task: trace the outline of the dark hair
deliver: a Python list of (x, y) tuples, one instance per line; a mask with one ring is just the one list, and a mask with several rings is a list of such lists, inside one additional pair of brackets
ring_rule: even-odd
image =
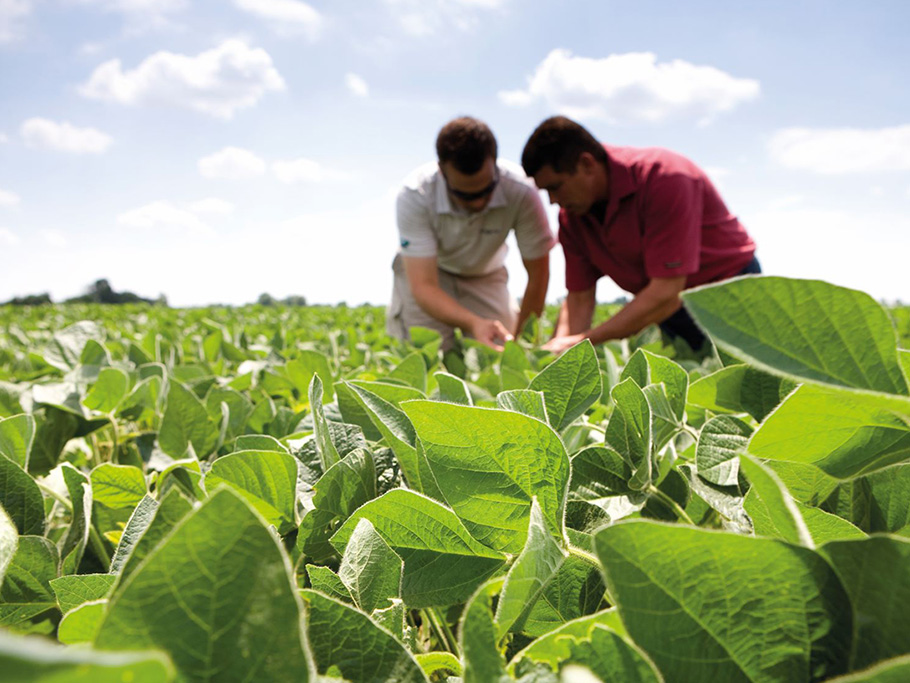
[(564, 116), (554, 116), (543, 121), (533, 132), (525, 145), (521, 160), (523, 169), (529, 177), (534, 175), (544, 166), (549, 165), (557, 173), (574, 173), (581, 154), (587, 152), (593, 155), (595, 159), (603, 163), (607, 163), (607, 155), (602, 145), (581, 125)]
[(436, 148), (439, 164), (450, 162), (458, 172), (470, 175), (479, 171), (488, 157), (495, 161), (497, 157), (497, 142), (491, 130), (485, 123), (471, 117), (463, 116), (446, 123), (437, 135)]

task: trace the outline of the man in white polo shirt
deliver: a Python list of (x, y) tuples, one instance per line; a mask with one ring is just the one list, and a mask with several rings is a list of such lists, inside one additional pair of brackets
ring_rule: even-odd
[[(461, 116), (442, 127), (436, 142), (438, 161), (416, 169), (405, 181), (397, 200), (397, 219), (401, 249), (393, 262), (394, 288), (387, 314), (387, 331), (394, 337), (407, 338), (410, 326), (422, 326), (437, 330), (443, 335), (443, 349), (452, 348), (455, 328), (492, 348), (501, 349), (504, 342), (516, 335), (532, 313), (542, 314), (549, 278), (549, 252), (555, 241), (537, 189), (517, 165), (497, 160), (497, 142), (484, 122)], [(508, 276), (504, 265), (507, 248), (505, 241), (510, 230), (515, 230), (516, 240), (529, 278), (518, 314), (507, 288)]]

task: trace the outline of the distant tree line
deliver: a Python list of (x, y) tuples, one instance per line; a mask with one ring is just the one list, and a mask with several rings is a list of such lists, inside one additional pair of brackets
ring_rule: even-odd
[(276, 299), (267, 293), (263, 293), (259, 297), (257, 301), (258, 304), (264, 306), (271, 306), (280, 305), (296, 307), (303, 307), (307, 306), (307, 299), (303, 296), (297, 295), (293, 295), (280, 299)]
[[(90, 303), (113, 304), (146, 303), (167, 306), (167, 299), (163, 294), (154, 300), (141, 297), (134, 293), (128, 291), (118, 292), (114, 290), (107, 279), (99, 279), (87, 288), (86, 292), (79, 296), (66, 299), (61, 303)], [(16, 297), (4, 303), (8, 305), (21, 306), (34, 306), (54, 303), (49, 293), (29, 295), (21, 297)]]

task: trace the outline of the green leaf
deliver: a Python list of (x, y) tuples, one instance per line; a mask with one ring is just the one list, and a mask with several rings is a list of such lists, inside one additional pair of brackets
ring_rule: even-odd
[(643, 390), (649, 385), (663, 384), (666, 390), (666, 394), (671, 410), (671, 414), (678, 423), (684, 421), (688, 387), (688, 375), (684, 369), (676, 363), (668, 358), (651, 353), (639, 348), (630, 358), (620, 377), (620, 381), (631, 377)]
[(387, 378), (400, 380), (410, 386), (426, 395), (427, 387), (427, 367), (422, 353), (418, 352), (414, 352), (405, 357), (393, 370), (388, 373)]
[(35, 416), (23, 414), (0, 419), (0, 455), (4, 455), (23, 469), (27, 471), (30, 456), (36, 430)]
[(125, 528), (111, 565), (111, 572), (120, 571), (121, 582), (125, 580), (192, 509), (191, 503), (176, 489), (172, 489), (165, 493), (159, 504), (153, 507), (144, 501), (139, 505)]
[(513, 412), (461, 406), (428, 401), (412, 401), (403, 406), (425, 448), (426, 456), (440, 491), (473, 536), (491, 548), (511, 553), (521, 553), (527, 536), (532, 496), (537, 498), (550, 533), (560, 536), (570, 467), (565, 448), (556, 433), (541, 421)]
[(455, 403), (470, 406), (474, 404), (467, 384), (460, 378), (449, 373), (440, 371), (433, 374), (439, 390), (438, 400), (451, 403)]
[(72, 506), (72, 520), (60, 545), (61, 574), (76, 574), (88, 541), (91, 527), (93, 496), (89, 478), (68, 463), (64, 463), (61, 467), (61, 472), (68, 490)]
[(840, 479), (848, 479), (899, 463), (910, 458), (910, 403), (907, 399), (804, 384), (791, 394), (765, 421), (754, 434), (749, 445), (749, 452), (761, 458), (813, 464), (831, 476)]
[(262, 519), (240, 498), (227, 488), (215, 492), (184, 520), (172, 532), (115, 591), (95, 642), (96, 648), (108, 650), (159, 648), (170, 654), (182, 678), (189, 680), (285, 680), (306, 681), (308, 669), (301, 641), (299, 605), (287, 556)]
[[(608, 585), (631, 639), (644, 649), (662, 671), (672, 672), (673, 681), (778, 682), (820, 680), (845, 671), (852, 628), (847, 597), (830, 567), (814, 551), (776, 541), (647, 521), (627, 521), (602, 529), (596, 536), (597, 553), (604, 566)], [(673, 562), (660, 561), (672, 547)]]
[(503, 658), (497, 646), (497, 630), (492, 609), (492, 599), (501, 589), (503, 582), (502, 577), (489, 581), (478, 588), (468, 601), (463, 611), (459, 624), (459, 637), (463, 659), (463, 683), (489, 683), (497, 681), (506, 674)]
[(601, 625), (595, 625), (590, 634), (590, 639), (576, 640), (570, 643), (571, 655), (566, 662), (582, 666), (603, 681), (622, 681), (626, 683), (663, 683), (663, 677), (646, 655), (638, 646), (625, 640), (622, 636)]
[(760, 422), (764, 420), (796, 386), (794, 382), (745, 365), (729, 366), (696, 381), (689, 387), (688, 400), (690, 404), (718, 413), (747, 413)]
[(318, 374), (314, 374), (309, 387), (309, 400), (313, 418), (315, 441), (322, 466), (324, 472), (340, 460), (340, 456), (335, 446), (325, 415), (322, 402), (323, 392), (323, 386)]
[(819, 545), (836, 540), (845, 540), (865, 538), (866, 534), (847, 520), (814, 507), (807, 506), (797, 501), (796, 505), (815, 544)]
[(818, 467), (811, 464), (786, 462), (787, 461), (768, 460), (764, 464), (775, 472), (793, 497), (798, 501), (805, 504), (815, 506), (821, 505), (838, 487), (839, 481), (822, 472)]
[(740, 458), (740, 466), (751, 483), (751, 487), (744, 501), (744, 508), (754, 520), (758, 518), (755, 534), (766, 535), (795, 544), (813, 548), (814, 542), (794, 500), (790, 496), (783, 484), (774, 472), (747, 454), (742, 454)]
[(0, 455), (0, 503), (14, 523), (20, 535), (43, 535), (45, 527), (45, 518), (44, 499), (40, 489), (35, 481), (21, 467), (4, 455)]
[(626, 631), (616, 609), (612, 608), (591, 615), (587, 615), (567, 622), (537, 638), (513, 657), (508, 666), (509, 673), (515, 677), (516, 667), (524, 660), (547, 664), (554, 670), (558, 670), (560, 663), (571, 658), (571, 643), (588, 639), (595, 626), (602, 625), (624, 636)]
[(581, 559), (574, 555), (570, 555), (544, 589), (542, 594), (533, 605), (523, 627), (523, 633), (533, 637), (538, 637), (568, 622), (601, 609), (604, 597), (605, 588), (600, 570), (589, 562)]
[(739, 419), (731, 416), (716, 416), (705, 423), (700, 433), (696, 448), (696, 467), (699, 475), (707, 481), (720, 486), (733, 486), (737, 484), (739, 467), (738, 455), (745, 450), (748, 441), (753, 431), (751, 426)]
[(497, 628), (497, 635), (499, 639), (512, 630), (520, 630), (528, 613), (546, 585), (562, 565), (568, 554), (555, 540), (547, 528), (542, 512), (536, 498), (533, 497), (526, 545), (507, 574), (499, 600), (494, 620)]
[(83, 400), (83, 405), (90, 409), (109, 414), (114, 413), (128, 394), (130, 381), (128, 376), (122, 369), (109, 367), (101, 370), (97, 379), (91, 389)]
[(740, 278), (689, 290), (681, 295), (690, 313), (720, 348), (762, 369), (780, 375), (851, 388), (859, 388), (895, 394), (908, 394), (908, 387), (897, 356), (897, 339), (893, 323), (885, 310), (870, 295), (819, 281), (764, 276)]
[(341, 580), (337, 574), (327, 567), (308, 564), (305, 568), (312, 588), (329, 596), (347, 603), (354, 604), (354, 599), (347, 587)]
[(288, 362), (286, 366), (287, 375), (290, 380), (301, 396), (305, 396), (308, 391), (313, 375), (318, 374), (325, 389), (325, 399), (330, 403), (334, 398), (333, 385), (334, 379), (326, 356), (319, 352), (308, 350), (302, 350), (298, 352), (298, 357)]
[(20, 629), (34, 618), (50, 610), (56, 610), (56, 601), (49, 582), (57, 577), (58, 557), (57, 548), (46, 539), (38, 536), (20, 536), (18, 540), (18, 548), (9, 565), (0, 592), (0, 626), (12, 629)]
[(108, 602), (107, 600), (97, 600), (83, 604), (65, 614), (59, 625), (57, 636), (59, 641), (64, 644), (91, 643), (94, 639), (102, 623)]
[(123, 683), (130, 680), (139, 683), (168, 683), (174, 680), (174, 668), (166, 656), (157, 652), (103, 653), (87, 649), (58, 646), (43, 638), (33, 637), (15, 637), (0, 632), (0, 669), (8, 683)]
[(581, 451), (572, 457), (572, 476), (570, 486), (570, 498), (574, 500), (593, 500), (631, 492), (628, 483), (632, 475), (631, 466), (614, 450), (605, 446), (592, 446)]
[(56, 466), (65, 445), (79, 432), (80, 420), (74, 414), (52, 407), (45, 407), (43, 417), (37, 418), (37, 429), (29, 464), (29, 473), (34, 476), (45, 475)]
[(607, 425), (605, 439), (606, 443), (617, 451), (629, 465), (632, 471), (628, 484), (633, 491), (642, 491), (650, 485), (652, 480), (651, 441), (651, 409), (643, 390), (630, 378), (614, 386), (610, 394), (616, 406)]
[(159, 444), (163, 451), (174, 458), (182, 458), (186, 454), (188, 445), (192, 444), (194, 452), (202, 459), (214, 451), (218, 443), (220, 431), (217, 425), (209, 418), (206, 408), (194, 394), (177, 381), (170, 380), (166, 406), (158, 436)]
[(500, 392), (496, 397), (497, 408), (523, 414), (545, 422), (549, 424), (546, 411), (545, 400), (543, 392), (523, 389)]
[(302, 596), (307, 606), (308, 626), (308, 639), (319, 674), (326, 675), (332, 672), (353, 683), (366, 683), (374, 681), (394, 681), (402, 683), (426, 683), (427, 679), (417, 661), (391, 634), (380, 628), (366, 615), (354, 608), (314, 591), (304, 590)]
[(864, 668), (880, 660), (910, 653), (910, 612), (905, 608), (910, 596), (910, 540), (884, 536), (875, 536), (864, 539), (830, 542), (818, 550), (831, 564), (845, 587), (854, 611), (853, 623), (855, 630), (850, 656), (850, 670)]
[(543, 392), (550, 423), (556, 431), (560, 431), (581, 415), (600, 398), (602, 391), (602, 381), (595, 351), (590, 341), (586, 340), (569, 349), (532, 379), (528, 389)]
[(147, 490), (145, 479), (142, 473), (137, 467), (104, 463), (92, 470), (90, 477), (94, 501), (115, 509), (132, 508), (136, 507), (146, 494)]
[(414, 428), (407, 415), (394, 405), (360, 385), (349, 383), (345, 383), (358, 403), (392, 449), (410, 488), (435, 498), (442, 498), (423, 455), (417, 447)]
[(438, 672), (447, 672), (454, 676), (461, 676), (463, 671), (460, 661), (451, 653), (437, 651), (423, 654), (416, 654), (415, 658), (422, 669), (427, 676), (431, 676)]
[(861, 672), (830, 679), (828, 683), (904, 683), (910, 679), (910, 657), (906, 656), (882, 662)]
[(117, 578), (115, 574), (85, 574), (63, 576), (50, 581), (50, 585), (56, 597), (56, 601), (62, 613), (66, 613), (87, 602), (100, 600), (107, 597)]
[(5, 511), (2, 505), (0, 505), (0, 587), (2, 587), (6, 572), (14, 557), (17, 551), (18, 545), (18, 534), (15, 524)]
[(89, 341), (100, 341), (103, 337), (102, 329), (95, 321), (80, 321), (54, 334), (52, 340), (44, 351), (43, 358), (49, 364), (59, 369), (66, 371), (73, 369), (80, 363), (81, 356)]
[(403, 561), (402, 597), (408, 606), (413, 608), (452, 604), (464, 601), (480, 583), (501, 567), (505, 559), (503, 555), (481, 544), (470, 535), (455, 513), (437, 502), (413, 491), (394, 489), (360, 507), (332, 537), (331, 542), (340, 552), (344, 549), (360, 519), (368, 519), (382, 538)]
[(242, 451), (223, 456), (215, 461), (205, 479), (207, 490), (213, 491), (219, 483), (226, 483), (251, 503), (267, 522), (277, 527), (279, 534), (285, 534), (297, 525), (295, 515), (297, 475), (297, 460), (289, 454), (272, 451)]
[(870, 514), (870, 531), (877, 532), (897, 532), (910, 524), (910, 463), (893, 467), (871, 474), (864, 478), (869, 487), (871, 507)]
[(349, 590), (357, 606), (368, 614), (377, 609), (384, 609), (390, 605), (390, 600), (400, 596), (402, 579), (402, 561), (375, 530), (368, 519), (362, 518), (358, 522), (345, 548), (338, 574), (340, 579)]

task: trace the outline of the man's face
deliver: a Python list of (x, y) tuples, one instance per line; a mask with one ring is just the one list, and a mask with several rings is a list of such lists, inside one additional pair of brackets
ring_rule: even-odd
[(459, 171), (449, 161), (439, 165), (447, 186), (448, 193), (451, 201), (457, 206), (469, 212), (478, 212), (483, 210), (489, 202), (498, 180), (495, 161), (489, 156), (478, 171), (473, 174), (465, 174)]
[(535, 183), (539, 189), (547, 192), (551, 204), (557, 204), (571, 213), (578, 215), (586, 214), (597, 200), (602, 198), (597, 186), (597, 179), (590, 166), (585, 159), (580, 159), (573, 172), (556, 172), (551, 165), (544, 165), (533, 177)]

